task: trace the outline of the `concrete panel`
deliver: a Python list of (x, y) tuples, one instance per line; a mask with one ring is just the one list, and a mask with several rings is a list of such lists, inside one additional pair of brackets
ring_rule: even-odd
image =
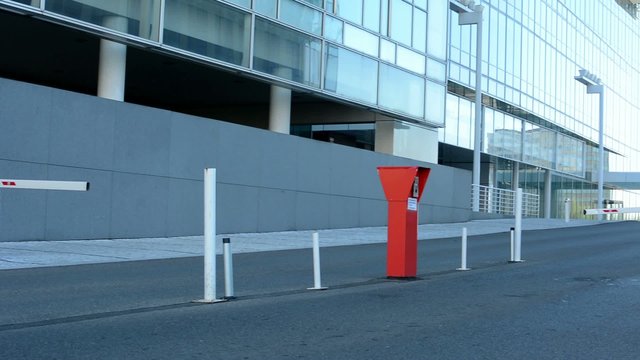
[(116, 117), (114, 136), (114, 162), (113, 169), (117, 171), (151, 175), (169, 176), (169, 145), (171, 138), (171, 113), (167, 111), (152, 109), (126, 103), (112, 102)]
[[(46, 191), (21, 189), (21, 190), (0, 189), (0, 241), (43, 240), (45, 237)], [(0, 160), (0, 174), (2, 174), (2, 178), (15, 179), (47, 179), (47, 170), (46, 165), (18, 162)]]
[(298, 192), (296, 198), (296, 220), (295, 225), (297, 230), (308, 230), (325, 229), (329, 228), (330, 206), (330, 197), (326, 195), (322, 195), (311, 193)]
[(217, 188), (217, 223), (218, 233), (258, 232), (258, 188), (239, 185), (225, 184), (219, 182)]
[(113, 173), (111, 220), (111, 226), (110, 230), (112, 238), (161, 236), (166, 236), (167, 230), (167, 214), (169, 187), (169, 179), (164, 177), (119, 173)]
[(356, 197), (361, 195), (363, 185), (362, 182), (366, 178), (362, 173), (364, 167), (361, 162), (362, 158), (362, 150), (356, 149), (334, 144), (331, 147), (329, 154), (331, 163), (330, 184), (330, 188), (331, 194)]
[(297, 178), (296, 174), (298, 170), (295, 166), (297, 158), (297, 142), (298, 138), (283, 134), (261, 131), (258, 135), (262, 138), (258, 140), (262, 144), (261, 159), (259, 166), (261, 167), (260, 173), (262, 176), (261, 186), (267, 188), (292, 190), (297, 188)]
[(385, 162), (385, 158), (376, 153), (367, 151), (362, 151), (359, 169), (358, 169), (361, 186), (358, 196), (369, 199), (374, 199), (385, 200), (385, 196), (377, 171), (377, 167), (382, 166), (386, 166)]
[(203, 186), (203, 181), (176, 179), (169, 179), (168, 207), (167, 214), (167, 236), (178, 236), (199, 235), (203, 235), (204, 208), (203, 199), (204, 193)]
[(358, 226), (362, 227), (381, 226), (387, 224), (388, 213), (387, 202), (386, 200), (379, 200), (359, 199), (359, 219)]
[(219, 155), (217, 168), (219, 181), (224, 183), (231, 184), (260, 186), (262, 183), (261, 165), (263, 146), (262, 141), (266, 131), (223, 122), (219, 122), (219, 130), (220, 134), (218, 146)]
[(50, 116), (52, 89), (0, 78), (0, 158), (5, 159), (36, 162), (44, 163), (48, 161), (49, 153), (49, 142)]
[(53, 92), (53, 104), (51, 109), (50, 154), (49, 163), (66, 166), (83, 167), (94, 169), (110, 170), (113, 165), (114, 141), (114, 129), (115, 117), (112, 102), (93, 97), (66, 92)]
[(281, 231), (295, 230), (296, 218), (296, 196), (295, 192), (291, 191), (268, 189), (261, 188), (258, 194), (258, 232)]
[(330, 157), (326, 155), (334, 145), (309, 139), (300, 138), (297, 142), (297, 160), (295, 164), (297, 179), (297, 190), (299, 191), (316, 193), (321, 194), (330, 194), (330, 184), (329, 180), (330, 176), (332, 163)]
[(195, 117), (177, 113), (171, 113), (171, 137), (169, 161), (169, 173), (171, 177), (199, 180), (203, 180), (203, 169), (207, 167), (216, 167), (218, 155), (217, 143), (219, 139), (218, 122), (212, 120)]
[(354, 197), (336, 196), (334, 195), (330, 197), (330, 207), (329, 224), (330, 228), (342, 228), (357, 227), (359, 223), (359, 199)]
[(66, 191), (47, 191), (46, 220), (45, 240), (85, 239), (106, 238), (110, 236), (109, 229), (111, 210), (111, 197), (112, 191), (111, 184), (112, 176), (111, 172), (78, 168), (72, 168), (56, 166), (48, 166), (49, 180), (72, 181), (90, 181), (90, 190), (86, 192)]

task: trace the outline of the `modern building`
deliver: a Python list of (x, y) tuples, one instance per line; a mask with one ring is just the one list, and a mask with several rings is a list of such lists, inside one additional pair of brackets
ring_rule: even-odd
[[(491, 206), (472, 212), (472, 183), (486, 190), (481, 204), (520, 186), (537, 204), (530, 216), (561, 217), (565, 199), (571, 199), (573, 217), (598, 204), (598, 169), (603, 168), (605, 177), (640, 172), (640, 147), (636, 143), (640, 105), (634, 95), (640, 93), (640, 28), (636, 0), (543, 1), (493, 0), (476, 4), (445, 0), (22, 0), (0, 0), (0, 107), (0, 178), (91, 179), (93, 189), (87, 194), (0, 192), (0, 240), (10, 240), (194, 235), (202, 232), (202, 167), (219, 169), (219, 222), (222, 232), (238, 232), (385, 225), (386, 204), (374, 168), (379, 165), (420, 165), (434, 168), (419, 209), (421, 221), (442, 222), (482, 217)], [(604, 163), (599, 162), (599, 101), (575, 78), (583, 68), (600, 77), (604, 92)], [(604, 199), (631, 207), (640, 204), (638, 194), (627, 188), (633, 181), (604, 182)], [(474, 102), (476, 86), (481, 85), (481, 131), (476, 134)], [(468, 14), (480, 15), (483, 32), (479, 40)], [(476, 51), (481, 50), (482, 77), (476, 85)]]

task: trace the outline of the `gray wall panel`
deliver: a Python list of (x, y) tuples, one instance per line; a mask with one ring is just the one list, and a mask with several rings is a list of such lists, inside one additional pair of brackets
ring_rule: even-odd
[(218, 183), (217, 190), (217, 223), (218, 233), (258, 232), (258, 188), (249, 186)]
[(330, 228), (342, 228), (355, 227), (359, 226), (359, 215), (360, 207), (358, 198), (332, 195), (330, 198), (330, 207), (329, 224)]
[(428, 222), (462, 221), (470, 218), (468, 190), (471, 177), (470, 172), (343, 146), (274, 133), (269, 131), (21, 83), (0, 78), (0, 125), (4, 129), (0, 136), (0, 178), (52, 178), (92, 181), (90, 193), (66, 195), (34, 191), (9, 193), (3, 190), (0, 214), (0, 241), (82, 238), (172, 236), (203, 234), (202, 180), (204, 167), (216, 167), (218, 176), (217, 227), (219, 233), (274, 231), (385, 225), (387, 217), (387, 206), (375, 167), (418, 165), (433, 168), (421, 205), (420, 218)]
[(51, 108), (51, 118), (56, 120), (52, 123), (50, 134), (49, 161), (53, 164), (104, 170), (111, 170), (113, 166), (115, 113), (109, 101), (94, 97), (67, 92), (53, 92), (53, 104)]
[(166, 236), (167, 230), (167, 212), (169, 188), (169, 178), (161, 177), (113, 172), (111, 220), (111, 238), (134, 237)]
[(324, 153), (328, 150), (328, 144), (323, 143), (309, 139), (297, 139), (297, 161), (295, 165), (297, 176), (297, 190), (301, 191), (326, 194), (330, 193), (330, 176), (332, 164), (331, 158)]
[(330, 207), (330, 200), (328, 196), (311, 193), (297, 192), (296, 203), (295, 224), (296, 229), (306, 230), (325, 229), (329, 227)]
[(262, 176), (261, 182), (261, 186), (276, 189), (297, 189), (297, 169), (294, 165), (297, 158), (297, 139), (287, 135), (271, 133), (256, 129), (259, 133), (258, 142), (262, 145), (260, 151), (260, 157), (254, 161), (255, 166), (260, 168), (259, 172)]
[(262, 178), (260, 163), (262, 151), (264, 145), (260, 141), (264, 138), (258, 129), (251, 128), (223, 122), (219, 122), (219, 129), (220, 133), (218, 146), (219, 156), (216, 166), (219, 171), (218, 179), (222, 182), (232, 184), (237, 184), (253, 186), (260, 186)]
[[(0, 189), (0, 240), (4, 241), (11, 240), (44, 240), (45, 232), (46, 200), (46, 192), (21, 189)], [(0, 178), (17, 179), (47, 179), (47, 166), (42, 164), (37, 164), (21, 162), (16, 162), (0, 160)]]
[(176, 113), (172, 113), (171, 118), (171, 134), (169, 164), (169, 175), (172, 177), (203, 180), (203, 169), (209, 167), (216, 167), (218, 155), (217, 143), (219, 142), (219, 129), (218, 122)]
[(49, 180), (72, 181), (90, 181), (90, 190), (86, 192), (66, 191), (47, 191), (46, 222), (46, 239), (74, 239), (95, 238), (106, 238), (110, 236), (109, 229), (111, 209), (111, 197), (112, 191), (111, 187), (112, 173), (108, 171), (95, 170), (54, 166), (48, 166)]
[(167, 215), (167, 236), (199, 235), (203, 233), (204, 221), (203, 217), (204, 205), (203, 200), (204, 190), (202, 181), (183, 179), (174, 179), (169, 179), (169, 185)]
[(0, 118), (1, 129), (0, 134), (0, 159), (28, 161), (46, 163), (49, 159), (49, 140), (51, 99), (53, 90), (43, 87), (35, 87), (28, 84), (0, 79)]
[(117, 118), (115, 123), (114, 140), (114, 161), (113, 170), (118, 171), (163, 176), (169, 176), (169, 146), (171, 138), (171, 113), (167, 111), (154, 109), (154, 111), (141, 106), (110, 101)]
[(296, 216), (296, 193), (292, 191), (274, 189), (260, 188), (258, 195), (258, 231), (261, 232), (295, 230)]

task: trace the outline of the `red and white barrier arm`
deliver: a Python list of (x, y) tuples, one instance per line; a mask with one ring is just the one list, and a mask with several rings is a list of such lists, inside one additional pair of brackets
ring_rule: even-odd
[(601, 214), (630, 213), (640, 213), (640, 207), (634, 207), (632, 208), (622, 208), (600, 209), (584, 209), (583, 212), (584, 215), (597, 215)]
[(60, 181), (38, 180), (30, 180), (8, 179), (0, 179), (0, 189), (26, 189), (49, 190), (78, 191), (89, 191), (89, 182), (71, 181)]

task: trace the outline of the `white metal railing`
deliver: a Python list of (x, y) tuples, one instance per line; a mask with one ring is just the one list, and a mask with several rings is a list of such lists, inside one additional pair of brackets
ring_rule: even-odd
[[(472, 185), (471, 202), (476, 192), (479, 192), (479, 211), (482, 212), (509, 215), (514, 215), (514, 209), (516, 192), (512, 190), (503, 189), (480, 185)], [(538, 217), (539, 215), (539, 195), (530, 193), (523, 193), (523, 216)]]

